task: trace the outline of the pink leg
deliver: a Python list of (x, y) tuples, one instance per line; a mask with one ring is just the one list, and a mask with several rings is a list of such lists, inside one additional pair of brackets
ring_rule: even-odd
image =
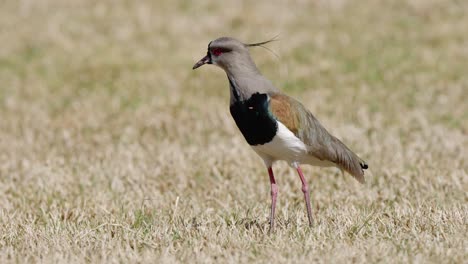
[(303, 174), (301, 169), (298, 164), (296, 168), (301, 180), (302, 184), (302, 192), (304, 193), (304, 197), (306, 204), (307, 213), (309, 222), (309, 226), (313, 227), (312, 226), (312, 215), (310, 201), (309, 190), (308, 185), (303, 175)]
[(273, 172), (271, 165), (268, 169), (269, 176), (271, 187), (271, 197), (272, 201), (271, 205), (270, 224), (270, 231), (274, 231), (275, 227), (275, 211), (277, 196), (278, 191), (278, 187), (277, 187)]

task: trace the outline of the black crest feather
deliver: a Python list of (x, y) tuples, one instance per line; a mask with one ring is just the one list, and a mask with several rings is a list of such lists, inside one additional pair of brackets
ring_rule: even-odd
[(279, 56), (269, 48), (263, 45), (270, 43), (271, 42), (277, 41), (279, 40), (278, 35), (279, 37), (279, 34), (266, 41), (254, 43), (247, 44), (243, 44), (247, 47), (253, 47), (258, 46), (263, 48), (269, 51), (273, 54), (278, 58), (279, 58)]
[(260, 46), (264, 46), (262, 45), (267, 44), (271, 42), (277, 41), (279, 40), (278, 38), (279, 34), (275, 36), (269, 40), (261, 42), (256, 43), (244, 44), (245, 46), (249, 47)]

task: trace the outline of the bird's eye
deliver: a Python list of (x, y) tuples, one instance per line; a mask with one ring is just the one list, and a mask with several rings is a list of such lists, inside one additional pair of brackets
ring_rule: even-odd
[(218, 56), (222, 54), (223, 52), (222, 50), (218, 48), (215, 48), (211, 50), (212, 54), (216, 56)]
[(230, 51), (230, 50), (222, 48), (213, 48), (212, 50), (211, 48), (211, 53), (216, 56), (220, 56), (222, 54)]

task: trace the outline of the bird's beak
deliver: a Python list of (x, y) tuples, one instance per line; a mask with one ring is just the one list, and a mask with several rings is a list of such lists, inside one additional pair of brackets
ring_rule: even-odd
[(194, 65), (192, 69), (194, 70), (205, 64), (210, 64), (212, 63), (211, 58), (209, 54), (208, 54), (200, 60)]

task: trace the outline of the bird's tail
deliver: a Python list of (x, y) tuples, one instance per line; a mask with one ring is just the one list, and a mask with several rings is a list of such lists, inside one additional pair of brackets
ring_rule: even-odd
[(364, 170), (368, 169), (368, 165), (365, 161), (360, 158), (338, 139), (334, 138), (333, 142), (336, 153), (336, 158), (335, 163), (342, 169), (346, 171), (354, 177), (358, 181), (361, 183), (365, 183)]

